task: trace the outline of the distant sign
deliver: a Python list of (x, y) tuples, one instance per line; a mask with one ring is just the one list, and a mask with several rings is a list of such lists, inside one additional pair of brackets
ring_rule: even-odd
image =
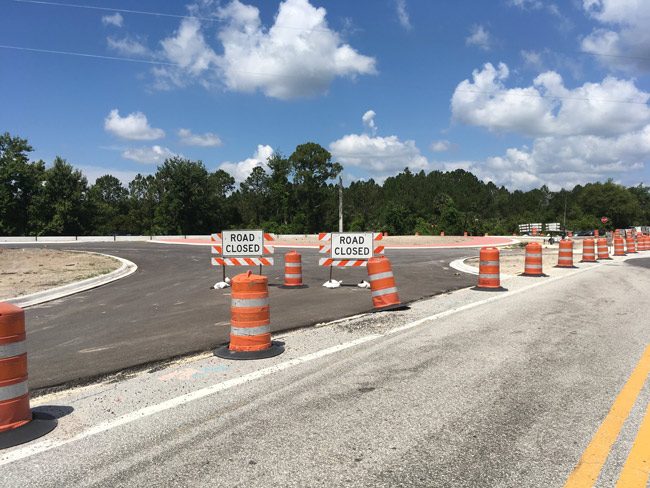
[(331, 233), (331, 259), (353, 260), (370, 259), (373, 255), (373, 233)]
[(603, 216), (604, 217), (600, 217), (602, 218), (600, 219), (602, 223), (607, 223), (609, 219), (607, 217)]
[(222, 249), (224, 257), (243, 257), (262, 256), (264, 249), (264, 234), (262, 230), (237, 230), (233, 231), (222, 231)]

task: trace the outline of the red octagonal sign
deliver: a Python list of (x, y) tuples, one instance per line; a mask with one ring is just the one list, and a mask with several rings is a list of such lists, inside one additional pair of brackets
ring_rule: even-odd
[(604, 223), (608, 222), (608, 218), (606, 217), (601, 217), (601, 222)]

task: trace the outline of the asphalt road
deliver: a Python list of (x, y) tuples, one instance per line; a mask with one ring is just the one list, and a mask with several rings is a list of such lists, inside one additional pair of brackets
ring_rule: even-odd
[[(648, 381), (650, 331), (644, 318), (650, 313), (650, 277), (647, 260), (627, 264), (616, 262), (563, 272), (565, 278), (537, 280), (518, 277), (508, 281), (508, 293), (490, 294), (467, 290), (415, 304), (410, 311), (375, 316), (345, 325), (306, 329), (288, 335), (286, 355), (262, 362), (233, 362), (208, 357), (164, 371), (148, 373), (116, 384), (49, 397), (48, 404), (68, 405), (73, 412), (60, 419), (61, 425), (48, 439), (0, 456), (3, 479), (10, 486), (32, 487), (87, 486), (372, 487), (614, 487), (633, 453), (645, 456), (640, 428), (650, 397)], [(565, 485), (576, 466), (589, 471), (594, 480)], [(639, 368), (646, 370), (634, 381), (632, 394), (623, 387)], [(644, 487), (645, 482), (623, 484), (627, 488)], [(187, 374), (187, 370), (205, 371), (205, 376)]]
[[(47, 246), (60, 249), (78, 249), (101, 252), (129, 259), (139, 266), (135, 274), (102, 287), (27, 309), (26, 314), (28, 337), (30, 386), (32, 390), (93, 378), (127, 368), (194, 352), (208, 350), (228, 341), (230, 290), (209, 290), (210, 286), (221, 279), (221, 269), (210, 266), (210, 247), (138, 243), (82, 243)], [(330, 290), (321, 286), (328, 278), (328, 269), (317, 265), (319, 256), (316, 250), (302, 248), (304, 281), (309, 288), (297, 290), (285, 290), (278, 287), (283, 282), (283, 249), (277, 249), (277, 265), (263, 270), (269, 276), (272, 330), (277, 331), (306, 326), (372, 310), (370, 292), (353, 286), (368, 275), (364, 268), (334, 270), (334, 277), (352, 285)], [(471, 285), (476, 279), (448, 268), (451, 260), (477, 253), (476, 249), (444, 250), (389, 250), (385, 253), (392, 261), (401, 300), (410, 301)], [(229, 268), (230, 276), (248, 268)]]

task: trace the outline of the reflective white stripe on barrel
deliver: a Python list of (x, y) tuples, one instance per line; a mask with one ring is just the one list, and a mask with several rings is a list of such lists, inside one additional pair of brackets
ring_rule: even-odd
[(540, 264), (527, 264), (526, 266), (527, 270), (528, 268), (533, 269), (542, 269), (542, 265)]
[(261, 307), (268, 306), (269, 302), (268, 297), (264, 298), (257, 298), (247, 299), (233, 298), (231, 302), (231, 307), (236, 308), (246, 308)]
[(391, 278), (394, 276), (391, 270), (387, 272), (377, 273), (369, 275), (368, 277), (370, 281), (373, 281), (387, 278)]
[(0, 387), (0, 402), (14, 399), (22, 396), (28, 393), (28, 386), (27, 381), (23, 381), (23, 382), (11, 385)]
[(21, 341), (17, 342), (5, 344), (0, 344), (0, 359), (4, 359), (13, 357), (21, 355), (26, 353), (26, 341)]
[(301, 267), (301, 263), (286, 262), (285, 265), (285, 267)]
[(231, 326), (230, 334), (236, 336), (255, 336), (270, 333), (270, 325), (265, 325), (263, 326), (251, 327), (247, 328)]
[(525, 255), (528, 257), (537, 258), (543, 257), (541, 253), (529, 253)]
[(479, 278), (488, 279), (499, 279), (501, 275), (497, 274), (479, 274)]
[(371, 296), (375, 297), (376, 296), (381, 296), (394, 293), (397, 293), (397, 288), (395, 287), (390, 287), (392, 288), (388, 288), (380, 290), (376, 290), (371, 292)]
[(298, 279), (296, 278), (301, 278), (302, 275), (301, 274), (297, 274), (285, 273), (285, 278), (294, 279), (292, 278)]
[(501, 261), (480, 261), (480, 265), (487, 266), (498, 266), (500, 262)]

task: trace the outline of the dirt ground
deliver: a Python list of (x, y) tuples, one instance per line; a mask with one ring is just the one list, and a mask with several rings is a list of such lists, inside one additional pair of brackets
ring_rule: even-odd
[(0, 249), (0, 300), (10, 298), (41, 291), (58, 286), (108, 273), (119, 268), (122, 264), (115, 259), (99, 255), (81, 252), (62, 251), (46, 249)]
[[(500, 253), (500, 271), (504, 274), (516, 275), (524, 272), (524, 268), (525, 254), (523, 249), (519, 250), (505, 250)], [(557, 247), (544, 249), (542, 257), (543, 261), (543, 272), (548, 274), (548, 270), (557, 265), (558, 257), (558, 250)], [(479, 257), (474, 257), (466, 260), (465, 264), (478, 268), (479, 264)], [(574, 250), (574, 264), (581, 260), (581, 253)]]

